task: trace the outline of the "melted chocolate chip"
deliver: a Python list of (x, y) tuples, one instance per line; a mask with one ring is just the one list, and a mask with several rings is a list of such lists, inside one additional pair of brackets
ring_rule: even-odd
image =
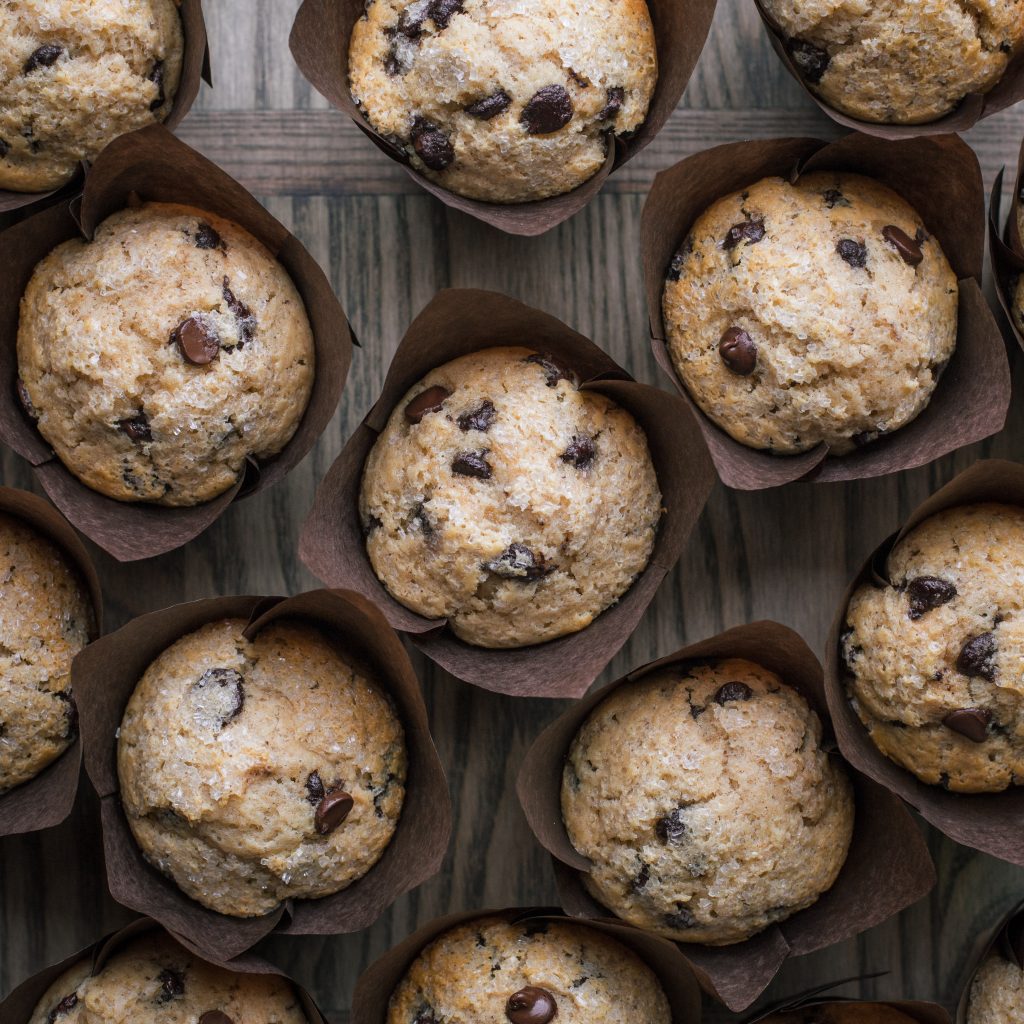
[(473, 430), (486, 432), (496, 419), (496, 412), (493, 403), (489, 400), (484, 400), (479, 407), (458, 417), (457, 424), (464, 433)]
[(697, 920), (694, 916), (683, 903), (677, 903), (677, 910), (673, 913), (664, 915), (665, 923), (671, 928), (678, 930), (683, 930), (691, 928), (697, 924)]
[(145, 413), (141, 412), (134, 417), (118, 421), (118, 427), (129, 439), (137, 443), (151, 442), (152, 438), (150, 423)]
[(505, 1013), (511, 1024), (547, 1024), (556, 1016), (557, 1006), (553, 996), (547, 990), (532, 986), (527, 986), (512, 994), (507, 1001)]
[(411, 136), (414, 150), (428, 168), (435, 171), (442, 171), (451, 164), (455, 156), (453, 147), (448, 137), (439, 127), (424, 119), (417, 118), (413, 126)]
[(511, 99), (505, 91), (500, 90), (471, 104), (465, 108), (466, 113), (475, 118), (484, 121), (490, 120), (504, 112), (511, 104)]
[(165, 63), (161, 60), (157, 60), (148, 79), (157, 86), (157, 94), (150, 104), (150, 111), (154, 112), (160, 108), (166, 101), (165, 88)]
[(894, 225), (886, 225), (881, 232), (885, 240), (895, 249), (906, 264), (912, 267), (918, 266), (923, 261), (923, 254), (919, 244), (898, 227)]
[(808, 42), (797, 39), (791, 39), (789, 45), (789, 51), (792, 58), (803, 78), (811, 84), (819, 83), (830, 64), (831, 59), (827, 51), (821, 49)]
[(620, 111), (625, 98), (624, 88), (620, 87), (609, 87), (606, 92), (606, 103), (596, 116), (596, 121), (606, 121), (615, 119)]
[(992, 681), (995, 674), (995, 665), (996, 641), (993, 632), (985, 632), (967, 640), (962, 647), (956, 662), (957, 670), (968, 677), (980, 677)]
[(307, 793), (307, 800), (312, 806), (317, 806), (324, 797), (325, 793), (325, 788), (318, 771), (314, 770), (308, 775), (305, 785)]
[(206, 670), (192, 687), (196, 718), (208, 727), (222, 729), (240, 715), (244, 707), (245, 695), (243, 678), (236, 670), (224, 667), (219, 667)]
[(47, 1021), (51, 1024), (59, 1017), (68, 1014), (78, 1004), (78, 998), (76, 993), (72, 993), (62, 998), (58, 1003), (47, 1015)]
[(434, 386), (421, 392), (409, 401), (405, 407), (404, 414), (407, 421), (412, 424), (419, 424), (426, 414), (439, 411), (451, 393), (446, 388), (439, 386)]
[(572, 100), (565, 88), (560, 85), (549, 85), (540, 89), (525, 105), (519, 118), (528, 133), (532, 135), (553, 133), (561, 129), (572, 119), (574, 111)]
[(226, 250), (226, 245), (217, 231), (210, 224), (201, 221), (198, 225), (194, 238), (194, 243), (197, 248), (205, 250), (217, 249)]
[(429, 9), (430, 16), (439, 30), (447, 28), (452, 17), (463, 10), (463, 0), (432, 0)]
[(656, 834), (661, 841), (672, 844), (679, 844), (686, 835), (687, 827), (682, 818), (682, 808), (676, 808), (656, 822), (655, 829)]
[(750, 700), (753, 694), (751, 689), (747, 684), (737, 681), (732, 681), (724, 684), (718, 689), (713, 698), (719, 705), (724, 705), (729, 702)]
[(159, 974), (158, 979), (161, 987), (161, 991), (157, 998), (157, 1002), (164, 1003), (184, 995), (185, 989), (185, 981), (183, 973), (174, 969), (165, 969)]
[(52, 66), (65, 50), (62, 46), (52, 43), (42, 45), (33, 52), (26, 61), (23, 67), (23, 73), (27, 75), (38, 69)]
[(16, 392), (20, 405), (28, 417), (34, 421), (38, 420), (39, 415), (33, 404), (27, 388), (22, 380), (19, 377), (16, 382)]
[(327, 835), (339, 827), (346, 820), (354, 805), (354, 801), (351, 795), (342, 789), (333, 789), (326, 792), (316, 809), (315, 816), (315, 828), (318, 834)]
[(988, 727), (992, 718), (991, 713), (986, 710), (978, 708), (953, 710), (943, 718), (943, 724), (951, 730), (976, 743), (984, 742), (988, 734)]
[(171, 333), (171, 339), (178, 347), (185, 360), (194, 365), (206, 365), (213, 361), (220, 353), (220, 340), (213, 325), (208, 323), (203, 317), (196, 315), (187, 318), (180, 322)]
[(211, 1010), (203, 1013), (199, 1019), (198, 1024), (234, 1024), (233, 1020), (225, 1012), (218, 1010)]
[[(222, 282), (222, 295), (225, 303), (238, 322), (240, 336), (237, 348), (242, 349), (246, 343), (251, 342), (255, 332), (256, 321), (249, 307), (235, 296), (230, 286), (228, 277), (224, 276)], [(233, 347), (227, 348), (230, 352)]]
[(527, 581), (534, 581), (546, 575), (550, 570), (545, 566), (543, 558), (536, 556), (532, 550), (522, 544), (514, 543), (507, 548), (498, 558), (484, 564), (484, 569), (503, 579), (515, 579)]
[(596, 452), (595, 446), (592, 438), (584, 435), (575, 435), (560, 457), (563, 462), (570, 464), (579, 469), (587, 469), (592, 465)]
[(916, 620), (922, 617), (925, 613), (950, 601), (958, 594), (954, 584), (936, 577), (922, 576), (911, 580), (907, 585), (907, 591), (910, 605), (909, 618)]
[(838, 188), (829, 188), (823, 194), (823, 198), (826, 205), (829, 209), (839, 206), (849, 207), (851, 203)]
[(492, 477), (492, 468), (486, 459), (487, 450), (476, 451), (466, 451), (457, 453), (453, 459), (451, 466), (453, 474), (486, 480)]
[(547, 353), (540, 354), (536, 353), (525, 358), (525, 362), (538, 365), (543, 368), (546, 378), (547, 387), (553, 387), (557, 386), (558, 381), (564, 379), (573, 383), (575, 377), (571, 370), (569, 369), (554, 356)]
[(753, 373), (757, 362), (757, 347), (749, 333), (742, 329), (734, 326), (727, 329), (721, 337), (718, 348), (720, 357), (727, 368), (736, 375), (747, 376)]
[(840, 257), (852, 267), (857, 268), (865, 268), (867, 260), (867, 249), (865, 244), (852, 239), (845, 238), (839, 240), (836, 245), (836, 251)]
[(724, 249), (731, 250), (742, 242), (748, 245), (755, 244), (763, 239), (765, 235), (765, 231), (763, 219), (750, 219), (732, 226), (727, 232), (722, 244)]

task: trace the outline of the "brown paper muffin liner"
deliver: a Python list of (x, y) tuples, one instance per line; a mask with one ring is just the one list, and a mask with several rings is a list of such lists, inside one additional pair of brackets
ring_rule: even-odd
[[(704, 989), (735, 1012), (749, 1007), (770, 982), (788, 957), (809, 953), (847, 939), (887, 919), (925, 895), (936, 883), (935, 871), (920, 831), (900, 801), (870, 780), (850, 770), (856, 801), (856, 820), (848, 857), (834, 885), (812, 906), (742, 942), (722, 947), (675, 943)], [(638, 669), (574, 704), (539, 736), (526, 756), (517, 781), (517, 793), (535, 837), (553, 858), (562, 906), (573, 917), (609, 919), (611, 913), (588, 894), (582, 880), (591, 863), (573, 848), (562, 820), (560, 794), (563, 766), (570, 744), (592, 710), (618, 687), (627, 685), (665, 667), (679, 663), (731, 657), (746, 658), (775, 672), (805, 698), (822, 722), (825, 749), (833, 740), (820, 663), (800, 636), (786, 627), (767, 620), (733, 628)]]
[(1012, 193), (1012, 199), (1004, 230), (1000, 231), (1002, 193), (1005, 168), (1000, 171), (994, 181), (989, 203), (989, 248), (997, 297), (1015, 338), (1020, 346), (1024, 349), (1024, 324), (1013, 313), (1013, 299), (1018, 280), (1024, 272), (1024, 241), (1020, 234), (1018, 219), (1024, 188), (1024, 140), (1022, 142)]
[[(33, 464), (38, 478), (52, 500), (77, 528), (121, 562), (159, 555), (185, 544), (212, 524), (233, 500), (261, 491), (286, 475), (308, 452), (336, 410), (350, 366), (353, 340), (346, 318), (323, 272), (302, 245), (237, 182), (159, 125), (123, 136), (109, 145), (91, 167), (80, 200), (54, 205), (0, 234), (0, 263), (6, 270), (0, 278), (0, 439)], [(84, 485), (61, 463), (23, 410), (15, 392), (18, 373), (16, 348), (20, 299), (37, 263), (57, 245), (75, 236), (90, 239), (102, 220), (134, 201), (133, 197), (195, 206), (234, 221), (258, 238), (287, 270), (302, 297), (312, 327), (317, 365), (311, 397), (299, 428), (279, 455), (264, 463), (249, 462), (244, 478), (223, 494), (201, 505), (179, 508), (116, 501)]]
[(1007, 912), (997, 924), (974, 938), (968, 976), (956, 1008), (955, 1017), (955, 1024), (966, 1024), (971, 988), (977, 973), (991, 952), (996, 951), (1012, 963), (1024, 968), (1024, 900)]
[[(374, 962), (359, 978), (355, 990), (350, 1024), (386, 1024), (390, 997), (412, 963), (424, 948), (443, 933), (468, 921), (488, 916), (500, 916), (512, 923), (540, 920), (574, 922), (557, 908), (507, 908), (500, 910), (478, 910), (464, 911), (437, 918), (423, 926)], [(586, 925), (629, 947), (657, 976), (669, 1002), (673, 1024), (700, 1024), (700, 992), (697, 983), (672, 943), (613, 921), (588, 921)]]
[[(458, 678), (490, 690), (517, 696), (572, 697), (582, 694), (629, 637), (665, 575), (673, 568), (709, 494), (714, 477), (700, 438), (673, 395), (636, 382), (592, 342), (552, 316), (500, 294), (481, 290), (450, 289), (440, 292), (410, 325), (389, 367), (382, 394), (323, 479), (300, 538), (300, 558), (325, 585), (356, 590), (377, 605), (394, 628), (406, 633), (422, 652)], [(665, 510), (648, 566), (619, 601), (580, 632), (531, 646), (497, 650), (473, 646), (457, 638), (442, 619), (423, 618), (395, 600), (376, 576), (367, 555), (357, 508), (364, 462), (391, 413), (408, 389), (435, 367), (482, 348), (519, 345), (553, 353), (576, 371), (584, 389), (599, 392), (629, 411), (646, 431)]]
[(959, 794), (920, 782), (912, 773), (885, 757), (875, 746), (846, 696), (848, 676), (840, 651), (840, 639), (850, 598), (862, 581), (888, 582), (884, 575), (886, 559), (896, 543), (927, 518), (950, 507), (981, 502), (995, 502), (1024, 506), (1024, 465), (1001, 460), (981, 460), (953, 479), (914, 511), (898, 532), (886, 539), (866, 561), (845, 592), (834, 619), (827, 642), (825, 664), (825, 687), (837, 740), (844, 757), (860, 771), (910, 804), (931, 824), (957, 842), (1024, 867), (1024, 787), (1014, 786), (999, 794)]
[[(232, 960), (271, 932), (325, 935), (357, 931), (370, 925), (399, 896), (434, 875), (442, 862), (451, 829), (451, 809), (445, 776), (430, 734), (425, 706), (417, 677), (398, 637), (371, 603), (351, 592), (317, 590), (293, 597), (223, 597), (177, 605), (139, 617), (85, 649), (73, 663), (73, 680), (79, 703), (86, 770), (100, 797), (104, 849), (109, 889), (114, 899), (133, 910), (150, 915), (205, 957), (218, 962)], [(408, 759), (407, 791), (396, 831), (380, 859), (368, 873), (337, 894), (314, 900), (289, 900), (273, 912), (258, 918), (234, 918), (211, 911), (185, 895), (172, 880), (149, 866), (135, 842), (121, 806), (117, 769), (116, 735), (127, 702), (148, 665), (175, 640), (209, 622), (228, 617), (247, 618), (249, 637), (280, 618), (305, 620), (341, 641), (347, 653), (364, 666), (393, 701), (405, 730)]]
[(951, 1019), (947, 1011), (938, 1004), (920, 1001), (894, 1001), (860, 1000), (848, 998), (816, 998), (820, 993), (837, 985), (828, 985), (817, 989), (814, 994), (789, 1000), (765, 1010), (749, 1020), (745, 1024), (775, 1024), (779, 1015), (805, 1010), (839, 1008), (847, 1006), (886, 1008), (901, 1012), (920, 1024), (951, 1024)]
[(966, 96), (953, 111), (933, 121), (914, 125), (881, 124), (857, 119), (830, 106), (809, 87), (792, 58), (783, 31), (764, 8), (760, 0), (754, 0), (772, 46), (786, 68), (815, 104), (835, 122), (845, 127), (886, 140), (903, 140), (922, 136), (959, 133), (969, 130), (981, 120), (1011, 106), (1024, 98), (1024, 55), (1019, 56), (1009, 65), (1000, 81), (987, 93), (973, 93)]
[[(91, 958), (94, 974), (100, 971), (117, 951), (135, 939), (160, 927), (154, 920), (142, 918), (36, 974), (16, 987), (0, 1004), (0, 1024), (27, 1024), (35, 1008), (48, 989), (64, 972), (83, 959)], [(291, 980), (274, 966), (254, 956), (247, 956), (230, 962), (207, 956), (183, 938), (168, 930), (170, 937), (211, 964), (244, 974), (273, 975)], [(310, 1024), (329, 1024), (308, 992), (292, 981), (296, 996)]]
[[(723, 483), (739, 490), (758, 490), (802, 479), (826, 482), (874, 477), (919, 466), (998, 431), (1004, 424), (1010, 398), (1010, 375), (1002, 336), (981, 290), (984, 243), (984, 192), (979, 165), (973, 151), (955, 135), (895, 142), (853, 134), (830, 144), (815, 139), (782, 139), (726, 144), (690, 157), (657, 176), (642, 213), (641, 243), (654, 356), (685, 400), (697, 422)], [(693, 401), (675, 370), (667, 348), (661, 296), (669, 263), (695, 220), (716, 200), (770, 175), (796, 181), (801, 174), (826, 169), (858, 173), (877, 179), (902, 195), (921, 215), (929, 231), (937, 237), (960, 283), (957, 347), (926, 408), (909, 424), (853, 453), (831, 458), (825, 443), (802, 454), (782, 456), (742, 445), (713, 423)]]
[[(57, 825), (69, 815), (76, 797), (81, 759), (81, 741), (77, 736), (71, 746), (34, 778), (0, 796), (0, 836), (32, 832)], [(20, 519), (58, 546), (77, 569), (88, 590), (94, 611), (94, 632), (90, 639), (95, 640), (102, 632), (103, 604), (99, 577), (84, 544), (65, 519), (44, 499), (29, 492), (7, 487), (0, 487), (0, 511)]]
[[(171, 111), (163, 124), (173, 131), (187, 114), (199, 92), (201, 81), (211, 84), (210, 59), (207, 35), (201, 0), (180, 0), (180, 13), (182, 21), (185, 47), (180, 82)], [(0, 189), (0, 229), (8, 227), (19, 220), (37, 203), (45, 204), (45, 200), (56, 197), (70, 197), (80, 191), (85, 168), (81, 166), (72, 181), (57, 189), (34, 193), (26, 193)]]
[(628, 139), (616, 139), (603, 168), (591, 179), (564, 195), (517, 204), (502, 204), (470, 199), (447, 190), (411, 168), (402, 150), (374, 131), (351, 96), (348, 79), (348, 51), (352, 28), (365, 11), (365, 0), (304, 0), (297, 14), (290, 37), (290, 49), (300, 69), (313, 86), (335, 106), (347, 114), (381, 151), (404, 166), (414, 181), (446, 204), (511, 234), (531, 236), (541, 234), (577, 213), (599, 192), (606, 178), (650, 143), (664, 125), (681, 98), (708, 36), (717, 0), (648, 0), (656, 41), (659, 75), (646, 120)]

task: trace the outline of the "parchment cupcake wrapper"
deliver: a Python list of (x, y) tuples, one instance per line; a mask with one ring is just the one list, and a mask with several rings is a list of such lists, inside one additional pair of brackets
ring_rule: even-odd
[[(984, 192), (979, 165), (973, 151), (955, 135), (890, 142), (855, 133), (830, 144), (815, 139), (780, 139), (726, 144), (695, 155), (658, 174), (642, 213), (641, 236), (646, 292), (654, 355), (683, 398), (701, 432), (722, 482), (739, 490), (757, 490), (804, 479), (827, 482), (875, 477), (922, 465), (1002, 429), (1010, 402), (1010, 375), (1002, 335), (981, 290), (984, 243)], [(825, 444), (799, 455), (781, 456), (744, 446), (712, 422), (693, 401), (674, 369), (667, 347), (662, 311), (662, 294), (670, 261), (695, 221), (716, 200), (770, 175), (795, 181), (803, 174), (823, 169), (869, 175), (897, 191), (918, 211), (929, 231), (937, 237), (960, 283), (957, 347), (926, 408), (912, 422), (860, 450), (841, 457), (831, 457)]]
[[(369, 926), (397, 897), (435, 874), (442, 863), (451, 828), (451, 809), (446, 780), (431, 737), (420, 686), (399, 638), (369, 601), (351, 592), (318, 590), (292, 597), (225, 597), (177, 605), (139, 617), (85, 649), (73, 663), (73, 683), (79, 704), (86, 770), (100, 797), (108, 885), (115, 901), (152, 917), (189, 943), (199, 954), (219, 962), (235, 958), (271, 932), (324, 935), (353, 932)], [(185, 895), (174, 882), (148, 865), (131, 833), (121, 805), (117, 771), (116, 735), (126, 704), (148, 665), (175, 640), (207, 623), (228, 617), (247, 618), (249, 637), (279, 618), (297, 619), (312, 624), (339, 641), (347, 656), (367, 667), (374, 681), (393, 699), (404, 728), (408, 757), (408, 774), (404, 804), (394, 836), (378, 862), (365, 875), (337, 894), (314, 900), (289, 900), (274, 912), (258, 918), (234, 918), (211, 911)]]
[(792, 999), (761, 1012), (749, 1020), (745, 1024), (773, 1024), (777, 1015), (815, 1008), (823, 1009), (846, 1006), (859, 1006), (884, 1007), (899, 1011), (921, 1024), (951, 1024), (951, 1019), (947, 1011), (937, 1004), (928, 1002), (903, 1000), (891, 1001), (836, 998), (830, 999), (810, 997)]
[(1024, 901), (1018, 903), (1003, 916), (996, 925), (975, 938), (972, 953), (969, 961), (970, 967), (966, 981), (955, 1011), (955, 1024), (966, 1024), (971, 987), (978, 971), (991, 953), (995, 951), (1012, 963), (1024, 968)]
[[(6, 270), (0, 278), (0, 439), (32, 463), (38, 478), (52, 500), (77, 528), (121, 562), (159, 555), (186, 543), (211, 525), (235, 499), (260, 492), (285, 476), (308, 452), (334, 414), (351, 364), (353, 338), (343, 311), (321, 269), (296, 238), (279, 223), (241, 185), (159, 125), (123, 136), (108, 146), (89, 171), (82, 196), (74, 202), (54, 205), (0, 234), (0, 263)], [(223, 494), (201, 505), (179, 508), (116, 501), (86, 486), (61, 463), (24, 411), (16, 395), (19, 303), (36, 264), (56, 246), (71, 238), (90, 238), (103, 220), (136, 199), (191, 205), (234, 221), (260, 240), (289, 273), (303, 299), (313, 332), (316, 368), (311, 398), (297, 431), (278, 456), (264, 463), (249, 462), (244, 478)]]
[(1005, 168), (996, 176), (989, 200), (989, 247), (996, 293), (1002, 310), (1019, 345), (1024, 349), (1024, 330), (1013, 310), (1013, 299), (1018, 279), (1024, 272), (1024, 240), (1020, 235), (1018, 217), (1021, 201), (1021, 193), (1024, 188), (1024, 140), (1022, 142), (1005, 229), (1000, 229), (1003, 184)]
[[(740, 943), (721, 947), (676, 943), (704, 990), (736, 1012), (749, 1007), (774, 977), (786, 959), (830, 946), (880, 923), (924, 896), (934, 885), (937, 877), (921, 833), (898, 799), (855, 771), (849, 771), (856, 798), (856, 820), (848, 857), (834, 885), (810, 907)], [(785, 682), (801, 693), (821, 719), (826, 750), (831, 741), (831, 725), (820, 663), (799, 635), (778, 623), (763, 621), (736, 627), (638, 669), (576, 703), (543, 732), (528, 751), (517, 781), (517, 793), (534, 835), (553, 858), (561, 901), (566, 912), (575, 917), (608, 919), (611, 913), (591, 897), (582, 883), (591, 863), (573, 848), (562, 820), (560, 794), (564, 761), (573, 739), (593, 709), (620, 686), (627, 685), (667, 666), (726, 657), (746, 658), (778, 673)]]

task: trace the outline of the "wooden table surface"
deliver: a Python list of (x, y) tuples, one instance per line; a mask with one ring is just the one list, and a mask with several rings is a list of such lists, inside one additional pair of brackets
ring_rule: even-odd
[[(575, 218), (538, 239), (511, 238), (453, 211), (421, 191), (304, 81), (293, 64), (286, 41), (298, 0), (206, 0), (214, 79), (178, 133), (244, 183), (301, 239), (326, 270), (361, 341), (340, 409), (310, 457), (276, 488), (232, 507), (206, 534), (176, 553), (124, 566), (94, 549), (105, 587), (109, 628), (166, 604), (220, 594), (300, 592), (317, 584), (295, 557), (299, 529), (320, 478), (379, 392), (387, 362), (409, 321), (440, 287), (471, 286), (501, 290), (553, 313), (595, 340), (639, 379), (664, 386), (648, 349), (637, 233), (644, 197), (655, 171), (711, 145), (750, 137), (840, 134), (789, 78), (771, 49), (750, 0), (720, 0), (714, 27), (683, 103), (654, 143), (607, 184), (602, 194)], [(601, 677), (602, 682), (699, 638), (754, 618), (774, 618), (797, 629), (820, 654), (834, 605), (859, 561), (924, 497), (980, 456), (1020, 456), (1024, 418), (1015, 408), (1003, 434), (917, 471), (846, 485), (795, 484), (770, 492), (742, 494), (717, 485), (676, 570), (667, 577), (637, 631)], [(355, 979), (367, 963), (422, 922), (453, 909), (553, 903), (556, 894), (549, 861), (530, 835), (514, 794), (516, 770), (531, 739), (565, 706), (560, 702), (510, 699), (466, 687), (415, 655), (455, 806), (454, 837), (441, 875), (403, 898), (365, 933), (332, 938), (275, 938), (259, 949), (313, 992), (332, 1021), (345, 1022)], [(820, 982), (878, 971), (886, 976), (842, 989), (850, 995), (952, 999), (960, 989), (969, 939), (1024, 893), (1024, 871), (958, 846), (923, 824), (939, 869), (940, 883), (930, 898), (857, 939), (787, 963), (766, 996), (775, 999)], [(49, 832), (0, 840), (0, 992), (131, 918), (106, 893), (95, 799), (84, 785), (71, 820)], [(984, 122), (967, 136), (980, 156), (987, 188), (1001, 164), (1013, 165), (1024, 128), (1024, 104)], [(2, 454), (2, 483), (32, 488), (33, 477), (19, 457)], [(705, 1000), (706, 1021), (734, 1019)]]

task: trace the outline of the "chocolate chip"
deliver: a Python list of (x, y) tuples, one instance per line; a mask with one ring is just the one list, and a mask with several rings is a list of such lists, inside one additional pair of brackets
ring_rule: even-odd
[(839, 239), (836, 245), (836, 251), (840, 257), (852, 267), (857, 268), (865, 268), (867, 260), (867, 249), (865, 244), (852, 239)]
[(471, 430), (486, 432), (496, 419), (496, 412), (493, 403), (489, 400), (484, 400), (479, 407), (458, 417), (457, 422), (460, 429), (465, 433)]
[(220, 729), (226, 726), (241, 714), (244, 707), (245, 694), (243, 677), (235, 670), (224, 666), (206, 670), (192, 687), (192, 694), (197, 720), (208, 727)]
[(439, 1024), (432, 1008), (422, 1008), (417, 1013), (411, 1024)]
[(422, 28), (426, 13), (420, 4), (414, 3), (408, 6), (401, 12), (397, 25), (397, 31), (411, 40), (417, 40), (422, 33)]
[(816, 84), (820, 81), (830, 64), (830, 54), (808, 42), (793, 38), (789, 43), (789, 51), (794, 62), (803, 77), (812, 84)]
[(435, 528), (433, 523), (427, 513), (423, 503), (417, 503), (410, 512), (409, 523), (412, 525), (417, 525), (426, 538), (432, 538), (435, 532)]
[(201, 221), (198, 225), (194, 238), (194, 243), (197, 248), (205, 250), (218, 249), (226, 250), (226, 245), (217, 231), (210, 224)]
[(515, 579), (533, 581), (542, 577), (550, 571), (545, 565), (543, 559), (536, 556), (532, 550), (522, 544), (514, 543), (507, 548), (498, 558), (484, 564), (483, 568), (503, 579)]
[(584, 435), (575, 435), (560, 457), (563, 462), (574, 465), (577, 469), (587, 469), (592, 465), (596, 452), (595, 446), (592, 438)]
[(674, 254), (670, 263), (666, 276), (669, 281), (678, 281), (687, 257), (693, 252), (694, 244), (692, 236), (687, 236), (678, 252)]
[(757, 362), (757, 347), (749, 333), (742, 329), (734, 326), (727, 329), (721, 337), (718, 348), (720, 357), (728, 369), (734, 373), (743, 376), (747, 376), (753, 373)]
[(511, 103), (511, 99), (505, 91), (500, 90), (471, 104), (465, 108), (466, 113), (475, 118), (485, 121), (492, 119), (507, 110)]
[(996, 651), (996, 643), (994, 634), (990, 631), (973, 637), (967, 640), (962, 647), (956, 662), (957, 670), (968, 677), (980, 677), (992, 681), (995, 674), (995, 668), (994, 659)]
[(750, 700), (753, 695), (751, 688), (747, 684), (737, 681), (731, 681), (722, 685), (717, 691), (714, 696), (714, 700), (720, 705), (724, 706), (727, 702)]
[(451, 463), (452, 472), (457, 475), (483, 479), (490, 479), (492, 475), (492, 468), (486, 460), (487, 450), (476, 451), (466, 451), (457, 453)]
[(315, 828), (318, 834), (327, 835), (339, 827), (346, 820), (354, 805), (354, 801), (351, 795), (342, 789), (333, 789), (326, 792), (316, 809), (315, 816)]
[(609, 87), (606, 92), (606, 102), (604, 106), (597, 115), (596, 120), (600, 121), (614, 120), (620, 111), (625, 97), (624, 89), (621, 87)]
[(10, 144), (0, 137), (0, 158), (6, 157), (10, 150)]
[(655, 832), (659, 839), (666, 843), (677, 844), (681, 842), (686, 835), (687, 827), (682, 819), (682, 808), (677, 808), (657, 821), (655, 827)]
[(76, 737), (78, 733), (79, 721), (79, 712), (74, 699), (70, 691), (61, 691), (55, 694), (58, 699), (64, 703), (65, 725), (64, 739), (72, 739)]
[(205, 1011), (199, 1018), (198, 1024), (234, 1024), (233, 1020), (225, 1013), (219, 1010)]
[(150, 111), (154, 112), (162, 106), (166, 102), (165, 87), (165, 66), (164, 61), (158, 59), (155, 63), (149, 78), (157, 87), (157, 95), (150, 104)]
[(547, 1024), (556, 1016), (557, 1006), (553, 996), (544, 989), (532, 986), (527, 986), (512, 994), (507, 1001), (505, 1012), (508, 1019), (513, 1024)]
[(317, 806), (324, 797), (325, 793), (325, 788), (318, 771), (314, 770), (308, 775), (305, 785), (307, 792), (307, 800), (312, 806)]
[(174, 969), (165, 969), (157, 976), (162, 990), (156, 999), (161, 1004), (183, 995), (185, 991), (185, 982), (183, 973)]
[(137, 443), (152, 442), (152, 435), (149, 421), (145, 413), (141, 412), (135, 416), (118, 421), (118, 427), (131, 440)]
[(23, 73), (28, 74), (40, 68), (49, 67), (55, 63), (64, 51), (62, 45), (47, 43), (36, 49), (26, 61), (23, 67)]
[(852, 206), (850, 202), (838, 188), (829, 188), (823, 194), (823, 198), (826, 205), (830, 210), (838, 206), (847, 207)]
[(564, 379), (574, 383), (575, 377), (572, 371), (568, 368), (553, 355), (546, 353), (535, 353), (525, 358), (525, 362), (538, 365), (543, 368), (546, 378), (547, 387), (556, 387), (559, 380)]
[(583, 89), (589, 88), (591, 84), (590, 80), (570, 66), (568, 69), (568, 74), (573, 81)]
[(912, 267), (918, 266), (923, 261), (923, 254), (919, 244), (898, 227), (894, 225), (886, 225), (881, 232), (887, 242), (894, 247), (905, 263)]
[(51, 1024), (59, 1017), (68, 1014), (78, 1004), (78, 998), (76, 993), (71, 993), (63, 998), (47, 1015), (47, 1021)]
[(182, 355), (187, 361), (195, 365), (207, 365), (218, 356), (220, 349), (220, 340), (214, 327), (198, 314), (185, 319), (175, 327), (171, 334), (171, 341), (177, 344)]
[(34, 421), (38, 420), (39, 416), (33, 404), (27, 388), (23, 381), (19, 377), (16, 382), (16, 391), (19, 402), (27, 416)]
[(532, 135), (553, 133), (565, 126), (572, 118), (574, 111), (573, 103), (567, 91), (560, 85), (549, 85), (542, 88), (527, 102), (520, 115), (520, 120), (528, 133)]
[(732, 226), (727, 232), (722, 244), (725, 250), (731, 250), (742, 242), (748, 245), (755, 244), (764, 238), (765, 234), (764, 223), (762, 219), (750, 219)]
[(673, 913), (665, 915), (664, 919), (666, 924), (671, 928), (678, 930), (683, 930), (691, 928), (697, 924), (696, 918), (687, 908), (685, 904), (681, 903), (677, 903), (677, 910)]
[(437, 126), (422, 118), (417, 118), (414, 122), (411, 135), (414, 150), (428, 168), (435, 171), (441, 171), (448, 167), (454, 159), (454, 150), (448, 136)]
[(439, 386), (433, 386), (420, 393), (410, 400), (405, 408), (404, 414), (407, 421), (412, 424), (419, 424), (426, 414), (439, 411), (451, 393), (446, 388)]
[(650, 879), (650, 865), (645, 862), (641, 866), (640, 870), (631, 882), (631, 888), (636, 892), (642, 891), (646, 886)]
[(984, 742), (987, 737), (989, 724), (992, 718), (991, 713), (986, 710), (978, 708), (956, 710), (949, 713), (943, 718), (943, 724), (951, 730), (976, 743)]
[[(222, 282), (222, 296), (229, 309), (238, 322), (240, 337), (237, 347), (240, 349), (254, 337), (256, 323), (255, 319), (249, 307), (243, 302), (237, 298), (230, 287), (229, 278), (224, 276)], [(232, 351), (235, 346), (229, 346), (227, 351)]]
[(926, 576), (921, 576), (910, 581), (906, 586), (910, 604), (909, 618), (916, 620), (923, 616), (926, 612), (947, 603), (957, 595), (957, 590), (954, 584), (936, 577)]
[(463, 10), (463, 0), (432, 0), (429, 9), (429, 13), (437, 28), (442, 30), (447, 28), (452, 17)]
[(383, 525), (383, 522), (379, 516), (371, 513), (368, 516), (363, 526), (363, 533), (366, 538), (372, 533)]

